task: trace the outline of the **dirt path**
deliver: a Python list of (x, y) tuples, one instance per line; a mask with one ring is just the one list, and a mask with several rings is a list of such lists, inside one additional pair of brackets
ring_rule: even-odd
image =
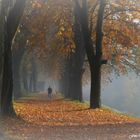
[(58, 96), (54, 97), (51, 101), (47, 99), (46, 94), (40, 94), (40, 95), (32, 97), (25, 98), (15, 102), (14, 106), (17, 113), (19, 119), (15, 118), (6, 118), (0, 121), (1, 125), (0, 136), (0, 140), (130, 140), (128, 139), (136, 140), (140, 140), (140, 119), (129, 117), (123, 114), (120, 114), (107, 109), (90, 110), (87, 105), (75, 102), (64, 100)]
[(23, 129), (19, 130), (14, 130), (17, 132), (7, 133), (6, 138), (9, 138), (7, 139), (1, 139), (0, 137), (0, 140), (129, 140), (127, 139), (139, 140), (140, 138), (140, 124), (132, 123), (134, 124), (126, 124), (110, 125), (106, 125), (88, 126), (58, 126), (52, 127), (32, 125), (30, 126), (24, 126), (26, 125), (19, 126)]
[(39, 134), (35, 135), (34, 139), (32, 136), (32, 134), (29, 139), (34, 140), (36, 137), (36, 140), (38, 139), (43, 140), (119, 140), (136, 139), (140, 139), (140, 125), (132, 124), (128, 124), (126, 125), (115, 125), (117, 126), (111, 125), (93, 126), (88, 126), (64, 127), (58, 127), (44, 128), (44, 132), (43, 132)]

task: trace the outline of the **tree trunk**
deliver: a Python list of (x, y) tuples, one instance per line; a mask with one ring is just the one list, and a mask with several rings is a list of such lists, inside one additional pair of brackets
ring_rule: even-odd
[(82, 101), (82, 81), (83, 71), (84, 73), (83, 69), (83, 65), (85, 56), (85, 53), (80, 52), (82, 51), (76, 50), (76, 52), (67, 59), (66, 62), (65, 66), (66, 68), (61, 80), (62, 84), (61, 87), (62, 85), (61, 89), (64, 94), (66, 98), (69, 98), (73, 100), (77, 100)]
[(4, 3), (3, 5), (4, 1), (1, 2), (0, 11), (0, 116), (1, 114), (1, 105), (2, 99), (1, 101), (2, 89), (2, 85), (3, 73), (3, 69), (4, 61), (3, 63), (4, 59), (3, 57), (4, 51), (4, 31), (5, 33), (4, 29), (4, 25), (5, 13), (4, 9), (5, 11)]
[(83, 73), (81, 72), (75, 73), (77, 72), (70, 74), (70, 79), (69, 90), (70, 94), (69, 92), (69, 98), (74, 99), (72, 100), (77, 100), (82, 101), (82, 77)]
[[(98, 13), (97, 21), (96, 32), (96, 52), (95, 59), (93, 63), (94, 65), (94, 67), (93, 71), (91, 67), (92, 72), (91, 70), (91, 74), (93, 77), (92, 78), (93, 82), (92, 80), (93, 85), (90, 85), (94, 87), (91, 87), (91, 92), (93, 92), (93, 95), (90, 96), (94, 99), (91, 99), (90, 107), (93, 108), (100, 108), (101, 106), (101, 101), (100, 97), (101, 91), (101, 73), (102, 57), (102, 48), (103, 32), (102, 30), (103, 26), (103, 18), (105, 6), (106, 5), (105, 0), (100, 0), (100, 5)], [(92, 74), (93, 72), (93, 75)]]
[(2, 115), (11, 115), (11, 113), (15, 112), (13, 111), (12, 100), (13, 82), (12, 75), (12, 60), (11, 45), (12, 41), (11, 40), (8, 36), (7, 34), (8, 32), (9, 31), (5, 32), (5, 36), (4, 51), (4, 66), (3, 75), (2, 90), (2, 94), (1, 99), (2, 97), (1, 107)]
[(65, 93), (66, 97), (71, 99), (76, 100), (82, 101), (82, 81), (83, 71), (83, 67), (85, 56), (84, 42), (83, 37), (81, 30), (80, 18), (81, 14), (80, 7), (75, 2), (74, 13), (74, 40), (76, 48), (75, 47), (75, 52), (71, 54), (71, 55), (66, 61), (66, 69), (64, 75), (65, 73), (64, 85), (65, 83), (64, 89), (65, 87)]
[(65, 97), (65, 98), (69, 98), (70, 97), (69, 93), (71, 92), (68, 92), (69, 88), (69, 72), (70, 68), (68, 67), (70, 67), (69, 63), (69, 59), (68, 57), (65, 61), (65, 69), (60, 81), (61, 82), (61, 86), (60, 89), (62, 93)]
[(29, 90), (32, 92), (36, 92), (37, 90), (37, 86), (36, 88), (37, 84), (37, 70), (35, 61), (35, 57), (34, 54), (32, 54), (31, 63), (32, 66), (31, 71), (29, 82)]
[[(4, 33), (5, 31), (4, 38), (4, 55), (3, 53), (4, 58), (3, 63), (4, 61), (2, 85), (1, 102), (1, 114), (4, 115), (9, 115), (14, 114), (12, 103), (12, 95), (13, 89), (12, 66), (12, 54), (11, 50), (12, 42), (13, 39), (19, 24), (20, 18), (23, 12), (25, 1), (26, 0), (19, 1), (21, 0), (17, 0), (14, 6), (9, 12), (8, 16), (5, 15), (5, 18), (7, 18), (7, 20), (5, 20), (5, 24)], [(9, 8), (10, 7), (6, 7), (8, 11)]]
[(84, 73), (83, 68), (85, 57), (85, 51), (84, 44), (85, 46), (84, 42), (81, 28), (81, 9), (79, 5), (77, 4), (79, 3), (75, 3), (74, 10), (74, 37), (75, 47), (76, 45), (75, 53), (72, 54), (71, 58), (70, 62), (71, 60), (70, 71), (70, 90), (69, 90), (71, 93), (71, 98), (77, 100), (82, 101), (82, 81), (83, 71)]
[(33, 79), (32, 74), (31, 72), (29, 79), (29, 91), (32, 92), (33, 92)]
[(13, 77), (14, 75), (13, 80), (13, 91), (14, 99), (17, 99), (21, 97), (22, 96), (21, 93), (22, 95), (21, 90), (21, 84), (19, 70), (20, 69), (17, 65), (17, 67), (14, 67), (17, 69), (13, 70)]
[(35, 57), (33, 53), (32, 60), (32, 88), (33, 92), (36, 92), (37, 90), (36, 85), (37, 87), (37, 70), (35, 61)]
[(90, 102), (90, 108), (100, 108), (101, 106), (101, 101), (100, 96), (101, 90), (100, 92), (101, 86), (101, 70), (100, 59), (98, 58), (96, 58), (94, 63), (91, 67), (90, 72), (91, 70), (91, 87)]
[(21, 48), (17, 50), (17, 48), (14, 52), (13, 50), (13, 89), (14, 99), (17, 99), (21, 97), (22, 96), (21, 89), (21, 83), (20, 72), (20, 68), (22, 59), (24, 52), (24, 48), (25, 47)]
[[(26, 92), (28, 92), (30, 90), (29, 86), (28, 82), (29, 84), (28, 80), (28, 76), (26, 68), (23, 68), (22, 75), (23, 87)], [(23, 73), (24, 71), (24, 75)]]
[[(13, 64), (13, 90), (14, 98), (16, 99), (21, 97), (22, 96), (21, 85), (21, 75), (22, 71), (21, 73), (22, 62), (24, 55), (24, 54), (26, 50), (26, 44), (29, 32), (28, 31), (26, 27), (22, 25), (22, 28), (21, 26), (19, 27), (21, 32), (17, 34), (15, 41), (17, 43), (13, 44), (12, 52)], [(24, 68), (23, 72), (26, 73), (26, 71)], [(25, 79), (24, 76), (23, 78)]]
[(101, 72), (102, 54), (102, 43), (103, 35), (102, 31), (103, 21), (103, 17), (105, 5), (105, 0), (100, 0), (100, 5), (98, 13), (97, 21), (96, 34), (96, 43), (94, 48), (93, 44), (92, 37), (90, 33), (90, 31), (88, 25), (88, 18), (87, 1), (85, 0), (83, 0), (82, 11), (82, 19), (81, 21), (83, 34), (85, 42), (85, 47), (89, 63), (90, 67), (91, 77), (91, 83), (90, 100), (90, 108), (100, 108), (101, 106), (100, 92), (101, 88)]

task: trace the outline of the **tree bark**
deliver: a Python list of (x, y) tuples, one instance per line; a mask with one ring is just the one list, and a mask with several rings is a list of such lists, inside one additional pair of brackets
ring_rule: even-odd
[(96, 63), (92, 65), (94, 66), (91, 66), (91, 87), (90, 102), (90, 108), (95, 108), (93, 109), (100, 108), (101, 106), (101, 97), (100, 99), (101, 90), (100, 92), (101, 86), (101, 66), (99, 62), (101, 62), (97, 60), (97, 58), (94, 60), (97, 61), (93, 63)]
[(100, 0), (100, 5), (98, 13), (97, 21), (96, 32), (96, 51), (95, 60), (93, 64), (94, 64), (94, 69), (91, 68), (92, 80), (91, 91), (92, 92), (95, 94), (91, 95), (91, 99), (90, 106), (92, 108), (100, 108), (101, 106), (101, 101), (100, 97), (101, 91), (100, 92), (101, 88), (101, 73), (102, 57), (102, 48), (103, 32), (102, 30), (103, 26), (103, 18), (105, 6), (105, 0)]
[(69, 58), (67, 58), (64, 63), (65, 67), (63, 75), (61, 76), (60, 85), (60, 90), (64, 96), (65, 98), (69, 98), (70, 97), (69, 93), (71, 92), (68, 92), (69, 88), (69, 72), (70, 68), (68, 67), (70, 67), (69, 62)]
[(1, 113), (1, 103), (2, 99), (1, 101), (2, 90), (2, 86), (3, 72), (3, 67), (4, 61), (3, 63), (4, 57), (3, 59), (4, 49), (4, 25), (5, 21), (4, 21), (6, 13), (5, 15), (5, 8), (4, 1), (1, 2), (0, 11), (0, 115)]
[(14, 51), (13, 49), (13, 58), (12, 56), (13, 60), (13, 89), (14, 99), (17, 99), (21, 97), (22, 96), (21, 89), (21, 83), (20, 72), (20, 68), (23, 55), (25, 50), (23, 49), (25, 49), (23, 46), (21, 49), (20, 47), (17, 51), (17, 49)]
[[(23, 12), (25, 1), (26, 0), (19, 1), (21, 0), (17, 0), (13, 8), (11, 8), (7, 17), (7, 20), (5, 20), (5, 25), (4, 32), (5, 30), (4, 39), (4, 55), (3, 53), (4, 58), (3, 62), (4, 62), (3, 70), (2, 85), (1, 102), (1, 114), (4, 115), (9, 115), (14, 114), (14, 112), (12, 102), (13, 83), (12, 64), (12, 54), (11, 50), (12, 42), (13, 39), (19, 24), (21, 16)], [(7, 9), (9, 8), (8, 6)]]
[(29, 91), (29, 86), (28, 82), (29, 84), (28, 80), (28, 76), (27, 71), (25, 67), (23, 67), (22, 74), (21, 73), (23, 85), (24, 90), (27, 92)]
[(66, 61), (66, 69), (64, 75), (64, 79), (62, 80), (66, 81), (63, 83), (66, 85), (62, 87), (66, 88), (64, 90), (66, 99), (67, 98), (69, 98), (73, 100), (77, 100), (82, 101), (82, 81), (83, 71), (83, 67), (85, 56), (84, 42), (83, 37), (81, 30), (80, 18), (81, 14), (81, 10), (79, 6), (75, 2), (74, 13), (74, 40), (76, 48), (74, 53), (71, 53), (71, 55)]
[(87, 2), (86, 0), (82, 0), (82, 17), (81, 21), (83, 34), (85, 42), (85, 47), (89, 63), (90, 67), (91, 77), (91, 83), (90, 100), (90, 108), (100, 108), (101, 106), (100, 92), (101, 86), (101, 71), (102, 53), (102, 42), (103, 36), (102, 31), (103, 21), (103, 17), (105, 5), (105, 0), (100, 0), (100, 5), (98, 13), (97, 21), (96, 34), (96, 40), (95, 47), (93, 41), (92, 42), (92, 38), (88, 25), (88, 17)]
[(13, 111), (12, 100), (12, 94), (13, 86), (12, 71), (12, 62), (11, 43), (12, 43), (10, 38), (9, 38), (7, 33), (9, 32), (7, 30), (5, 33), (4, 53), (4, 65), (2, 86), (2, 94), (1, 99), (2, 97), (1, 106), (2, 115), (9, 115), (15, 111)]
[(31, 64), (32, 65), (30, 77), (29, 82), (29, 90), (32, 92), (36, 92), (37, 90), (37, 69), (35, 59), (34, 53), (32, 53)]
[(77, 4), (79, 3), (75, 3), (74, 10), (74, 37), (75, 47), (76, 45), (75, 53), (73, 53), (71, 57), (70, 74), (70, 88), (69, 92), (70, 91), (72, 96), (70, 97), (73, 99), (77, 100), (82, 101), (82, 80), (83, 72), (84, 72), (83, 68), (85, 57), (85, 50), (84, 45), (85, 45), (83, 37), (81, 27), (82, 29), (81, 24), (81, 9), (79, 5)]
[[(23, 25), (19, 27), (20, 29), (20, 33), (17, 34), (15, 40), (15, 42), (17, 43), (13, 44), (12, 52), (13, 64), (13, 89), (14, 99), (17, 99), (21, 97), (22, 95), (21, 82), (22, 84), (21, 79), (21, 75), (22, 71), (21, 73), (22, 61), (24, 56), (25, 50), (26, 52), (26, 48), (25, 45), (26, 47), (27, 38), (29, 34), (29, 32), (25, 26)], [(24, 68), (23, 72), (26, 73), (26, 71)]]
[(32, 82), (33, 92), (36, 92), (37, 90), (37, 86), (36, 88), (37, 84), (37, 69), (35, 59), (35, 57), (33, 53), (32, 60)]

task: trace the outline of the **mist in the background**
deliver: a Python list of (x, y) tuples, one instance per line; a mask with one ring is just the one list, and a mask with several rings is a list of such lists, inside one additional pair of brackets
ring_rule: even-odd
[[(128, 75), (117, 77), (119, 78), (115, 78), (114, 74), (113, 76), (112, 74), (113, 81), (107, 85), (104, 85), (102, 84), (101, 96), (102, 104), (116, 109), (120, 111), (128, 113), (133, 115), (138, 116), (140, 117), (140, 77), (139, 77), (135, 74), (131, 72), (132, 73), (128, 73)], [(87, 85), (83, 87), (83, 96), (84, 100), (89, 100), (90, 87), (91, 86)]]

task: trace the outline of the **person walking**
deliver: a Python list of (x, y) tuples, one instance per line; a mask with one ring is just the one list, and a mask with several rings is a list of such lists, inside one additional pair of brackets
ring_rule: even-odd
[(49, 85), (48, 90), (48, 97), (51, 101), (52, 95), (52, 89)]

